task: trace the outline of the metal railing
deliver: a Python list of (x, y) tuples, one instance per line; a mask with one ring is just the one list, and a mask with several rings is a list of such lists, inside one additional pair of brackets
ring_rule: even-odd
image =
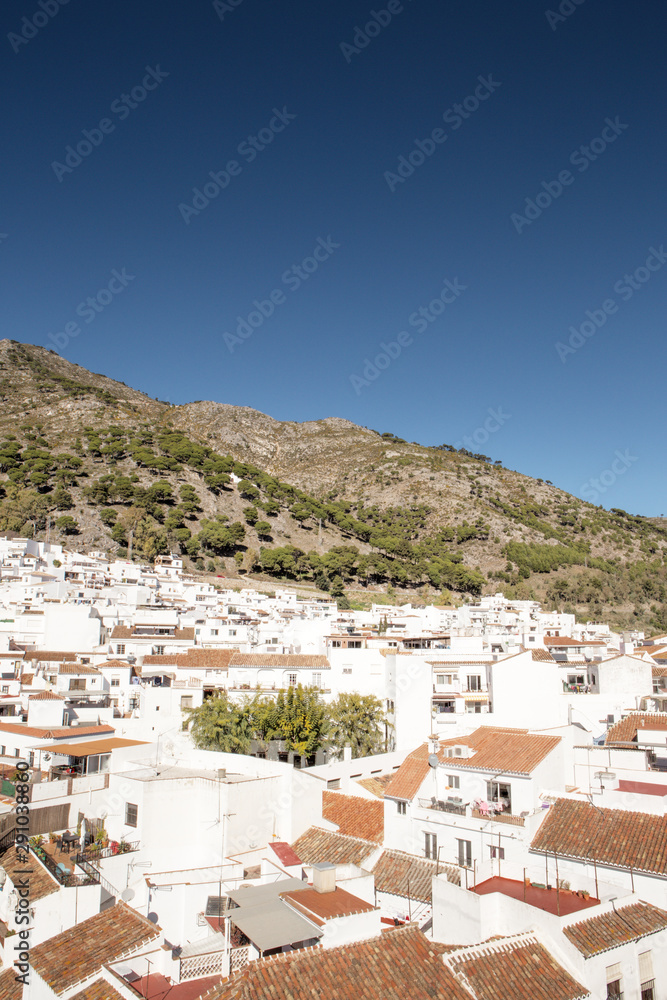
[(116, 855), (138, 851), (140, 847), (140, 841), (128, 842), (124, 841), (120, 841), (114, 847), (110, 846), (102, 848), (95, 845), (91, 845), (82, 852), (78, 852), (73, 859), (75, 864), (80, 864), (83, 862), (94, 862), (108, 858)]
[(464, 816), (466, 815), (467, 805), (464, 803), (451, 800), (424, 799), (419, 798), (419, 806), (422, 808)]
[(482, 812), (477, 808), (473, 807), (471, 814), (475, 818), (493, 821), (522, 827), (525, 826), (525, 817), (513, 815), (511, 813), (493, 812)]

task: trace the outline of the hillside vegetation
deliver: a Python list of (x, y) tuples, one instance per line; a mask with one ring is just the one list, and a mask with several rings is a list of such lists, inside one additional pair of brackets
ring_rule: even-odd
[(667, 628), (665, 601), (667, 590), (667, 530), (661, 521), (592, 506), (550, 485), (504, 468), (499, 461), (448, 446), (426, 447), (334, 418), (301, 424), (280, 422), (251, 409), (207, 402), (176, 406), (150, 398), (123, 384), (89, 372), (44, 349), (0, 340), (0, 529), (57, 539), (80, 550), (99, 549), (149, 560), (170, 550), (181, 552), (192, 570), (212, 573), (236, 570), (282, 580), (308, 580), (346, 602), (345, 591), (384, 591), (428, 599), (502, 591), (517, 598), (536, 598), (589, 619), (608, 618), (618, 627)]

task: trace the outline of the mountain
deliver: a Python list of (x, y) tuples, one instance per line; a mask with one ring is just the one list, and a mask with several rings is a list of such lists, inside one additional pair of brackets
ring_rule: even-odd
[(3, 339), (0, 344), (0, 529), (54, 536), (79, 550), (95, 548), (149, 558), (167, 550), (181, 550), (195, 572), (234, 571), (276, 579), (308, 580), (346, 600), (366, 602), (385, 592), (426, 599), (501, 590), (520, 599), (534, 597), (587, 618), (607, 618), (619, 627), (667, 629), (666, 522), (593, 506), (553, 486), (451, 446), (427, 447), (336, 418), (300, 423), (279, 421), (250, 408), (200, 401), (179, 406), (153, 399), (122, 383), (91, 373), (44, 348)]

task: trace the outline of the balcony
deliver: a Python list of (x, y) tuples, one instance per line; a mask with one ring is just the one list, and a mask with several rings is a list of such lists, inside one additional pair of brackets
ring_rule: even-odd
[(517, 816), (510, 813), (497, 811), (490, 809), (481, 809), (477, 807), (473, 807), (471, 811), (472, 818), (490, 820), (497, 822), (521, 827), (525, 826), (525, 816)]
[(467, 804), (463, 803), (460, 799), (449, 798), (445, 800), (438, 800), (434, 797), (430, 799), (419, 798), (419, 807), (442, 812), (449, 813), (461, 816), (466, 816)]

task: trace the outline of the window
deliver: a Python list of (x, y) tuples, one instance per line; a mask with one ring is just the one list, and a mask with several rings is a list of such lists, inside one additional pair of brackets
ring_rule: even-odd
[(444, 685), (445, 681), (445, 675), (443, 674), (437, 674), (436, 677), (436, 684), (443, 685)]
[(447, 774), (447, 785), (452, 788), (456, 789), (460, 789), (460, 776), (451, 774)]
[(137, 827), (138, 813), (138, 807), (136, 804), (126, 803), (125, 816), (125, 824), (128, 826)]
[(404, 801), (398, 801), (397, 804), (397, 813), (400, 815), (406, 815), (407, 809), (407, 803)]
[(85, 679), (71, 679), (69, 683), (69, 691), (85, 691), (86, 685)]
[(298, 677), (296, 673), (289, 673), (288, 676), (288, 683), (290, 687), (296, 687), (297, 685)]
[(181, 698), (181, 709), (182, 711), (190, 709), (193, 707), (193, 699), (192, 695), (182, 695)]
[(471, 841), (457, 838), (458, 852), (458, 862), (461, 866), (470, 868), (472, 865), (472, 845)]
[(333, 640), (331, 643), (332, 648), (341, 648), (341, 641), (339, 640)]
[(425, 833), (425, 857), (428, 859), (437, 860), (437, 835), (432, 833)]
[(655, 984), (651, 951), (647, 951), (638, 955), (639, 963), (639, 968), (641, 1000), (655, 1000)]
[(436, 703), (436, 713), (439, 714), (447, 713), (450, 714), (455, 713), (455, 702), (452, 700), (448, 701), (444, 701)]
[(209, 896), (207, 900), (205, 915), (211, 917), (217, 917), (224, 916), (225, 912), (228, 907), (228, 896)]
[(620, 998), (622, 995), (622, 981), (621, 964), (617, 963), (606, 968), (607, 992), (607, 998)]
[(349, 668), (343, 668), (343, 674), (352, 674), (352, 669), (348, 667)]
[(211, 636), (218, 636), (218, 629), (211, 629)]
[(313, 685), (317, 688), (322, 688), (322, 677), (321, 673), (313, 673)]
[(120, 686), (120, 680), (119, 676), (112, 676), (110, 683), (111, 688)]
[(349, 648), (357, 648), (361, 649), (362, 645), (361, 641), (348, 641), (347, 646)]
[(166, 647), (162, 645), (159, 645), (155, 647), (155, 655), (159, 655), (160, 656), (165, 655), (165, 651)]
[(467, 679), (468, 691), (481, 691), (481, 675), (468, 675)]
[(4, 694), (8, 694), (9, 692), (9, 686), (7, 685), (3, 685), (1, 689), (1, 693)]
[(494, 845), (490, 845), (490, 855), (491, 859), (504, 860), (505, 856), (505, 848)]
[(128, 710), (131, 711), (139, 709), (139, 699), (136, 697), (130, 697), (128, 701)]
[(506, 812), (511, 812), (512, 799), (511, 792), (511, 785), (506, 783), (502, 783), (495, 781), (487, 781), (487, 801), (501, 805)]
[(393, 700), (388, 699), (386, 703), (387, 711), (390, 712), (394, 712), (395, 705)]
[(232, 636), (236, 636), (237, 634), (237, 630), (235, 629), (230, 629), (229, 632), (230, 637)]
[(117, 644), (116, 647), (116, 653), (122, 655), (126, 654), (125, 653), (125, 644)]

